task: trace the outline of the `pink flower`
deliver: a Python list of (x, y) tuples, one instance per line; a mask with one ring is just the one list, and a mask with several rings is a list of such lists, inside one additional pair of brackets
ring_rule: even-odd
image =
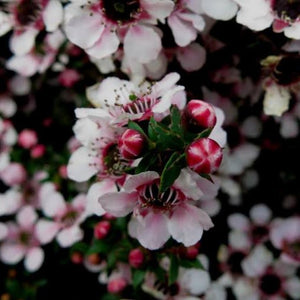
[(9, 264), (16, 264), (24, 258), (25, 258), (24, 263), (25, 267), (29, 272), (33, 272), (38, 270), (43, 262), (44, 258), (44, 253), (40, 246), (40, 241), (37, 235), (36, 230), (36, 222), (38, 217), (36, 213), (32, 207), (28, 206), (24, 206), (17, 215), (17, 224), (13, 223), (8, 223), (7, 226), (8, 232), (5, 241), (1, 244), (0, 249), (0, 257), (3, 262)]
[(65, 87), (72, 87), (75, 83), (79, 81), (80, 77), (80, 74), (74, 69), (64, 69), (60, 74), (58, 79), (61, 85)]
[(141, 153), (145, 145), (145, 139), (143, 135), (139, 132), (135, 130), (131, 129), (127, 129), (122, 135), (119, 140), (118, 146), (119, 148), (120, 154), (126, 159), (134, 159), (138, 157)]
[(41, 144), (39, 144), (35, 146), (31, 149), (30, 154), (32, 158), (38, 158), (42, 157), (45, 153), (46, 149), (45, 145)]
[(52, 220), (40, 219), (37, 224), (37, 234), (42, 244), (50, 243), (54, 238), (56, 236), (58, 244), (62, 247), (68, 247), (72, 245), (83, 238), (83, 232), (80, 228), (80, 224), (86, 219), (85, 211), (86, 199), (85, 195), (81, 194), (77, 196), (69, 203), (65, 202), (61, 194), (57, 191), (52, 183), (45, 183), (40, 191), (41, 203), (41, 207), (44, 214), (48, 217), (54, 219)]
[(36, 145), (38, 140), (36, 132), (30, 129), (24, 129), (19, 133), (18, 142), (20, 146), (26, 149), (29, 149)]
[(289, 263), (296, 265), (300, 265), (300, 255), (299, 251), (300, 235), (300, 217), (291, 217), (285, 220), (279, 219), (274, 221), (270, 236), (271, 241), (276, 248), (282, 250), (281, 256), (282, 260)]
[[(179, 109), (183, 109), (186, 103), (186, 99), (183, 86), (175, 85), (180, 78), (177, 73), (170, 73), (161, 80), (151, 86), (148, 82), (141, 86), (137, 86), (133, 83), (129, 81), (119, 79), (115, 77), (110, 77), (105, 79), (99, 84), (97, 84), (87, 89), (87, 95), (90, 101), (94, 106), (98, 107), (93, 113), (107, 118), (112, 120), (111, 122), (123, 124), (127, 123), (128, 119), (135, 120), (144, 120), (148, 119), (152, 116), (157, 120), (161, 119), (169, 113), (169, 110), (172, 104), (177, 106)], [(77, 109), (76, 114), (85, 114), (86, 109)]]
[(194, 171), (198, 173), (212, 173), (216, 171), (219, 167), (221, 163), (223, 155), (222, 150), (218, 143), (213, 140), (209, 138), (202, 138), (195, 141), (187, 147), (186, 154), (187, 163), (190, 168)]
[(45, 27), (48, 32), (52, 32), (56, 30), (63, 19), (63, 11), (62, 4), (57, 0), (18, 0), (9, 3), (6, 8), (8, 13), (1, 12), (0, 16), (1, 20), (0, 35), (4, 34), (13, 28), (14, 31), (9, 44), (11, 51), (18, 56), (28, 54), (34, 46), (36, 37), (41, 30)]
[(120, 42), (123, 42), (125, 55), (141, 63), (145, 63), (149, 62), (157, 57), (162, 47), (161, 43), (161, 39), (158, 28), (154, 27), (158, 20), (164, 22), (165, 18), (170, 14), (175, 4), (171, 0), (151, 1), (147, 0), (121, 1), (113, 0), (87, 1), (83, 1), (74, 1), (66, 7), (65, 14), (66, 18), (65, 23), (65, 29), (67, 37), (75, 44), (84, 49), (89, 55), (100, 59), (108, 56), (116, 52), (119, 46)]
[[(117, 217), (125, 216), (133, 211), (134, 215), (129, 224), (129, 231), (132, 236), (137, 238), (144, 247), (151, 249), (158, 249), (171, 237), (187, 246), (195, 244), (202, 236), (203, 230), (207, 230), (213, 226), (210, 217), (201, 209), (195, 206), (196, 201), (203, 195), (202, 191), (198, 188), (196, 180), (191, 176), (190, 171), (184, 169), (172, 186), (162, 193), (159, 190), (160, 175), (153, 171), (149, 171), (135, 175), (129, 176), (125, 182), (120, 192), (108, 193), (100, 196), (99, 201), (104, 210)], [(206, 180), (198, 176), (199, 181)]]

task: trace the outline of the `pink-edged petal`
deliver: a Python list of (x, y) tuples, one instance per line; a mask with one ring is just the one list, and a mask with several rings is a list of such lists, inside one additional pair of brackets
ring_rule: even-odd
[(119, 39), (117, 35), (114, 31), (110, 31), (109, 29), (105, 29), (100, 38), (91, 48), (86, 49), (86, 51), (89, 55), (98, 59), (101, 59), (106, 57), (116, 52), (120, 43)]
[(83, 210), (83, 208), (84, 210), (87, 204), (87, 199), (86, 194), (80, 193), (82, 194), (78, 194), (73, 200), (72, 199), (71, 206), (74, 208), (79, 211)]
[(2, 262), (9, 264), (17, 264), (24, 256), (26, 251), (24, 247), (20, 245), (16, 244), (11, 244), (5, 243), (1, 245), (0, 252), (0, 257)]
[(60, 193), (56, 192), (54, 192), (54, 193), (46, 197), (41, 198), (40, 201), (41, 207), (44, 214), (48, 217), (54, 217), (58, 215), (63, 211), (66, 209), (66, 205), (65, 201), (63, 197)]
[(86, 214), (89, 215), (95, 214), (99, 216), (105, 214), (105, 210), (102, 207), (98, 200), (101, 196), (106, 194), (109, 193), (117, 192), (117, 188), (115, 182), (112, 180), (108, 179), (104, 179), (103, 181), (93, 184), (90, 188), (87, 195), (87, 201)]
[(137, 201), (137, 196), (138, 198), (137, 192), (133, 192), (129, 193), (125, 192), (119, 192), (115, 193), (109, 193), (104, 195), (99, 198), (99, 202), (105, 211), (117, 217), (121, 217), (125, 216), (131, 212), (136, 205)]
[(186, 22), (181, 19), (179, 14), (172, 14), (168, 19), (168, 24), (172, 31), (175, 41), (178, 46), (184, 47), (196, 39), (197, 35), (197, 30), (190, 23)]
[(23, 207), (22, 208), (18, 213), (16, 218), (18, 223), (21, 227), (26, 228), (31, 227), (36, 221), (38, 217), (37, 213), (36, 212), (33, 207), (32, 207), (28, 205)]
[(138, 220), (137, 226), (136, 231), (137, 229), (137, 238), (143, 247), (153, 250), (158, 249), (163, 246), (165, 242), (169, 239), (170, 235), (168, 231), (167, 224), (167, 217), (163, 214), (149, 212), (145, 217)]
[(124, 190), (126, 190), (128, 192), (134, 191), (137, 187), (153, 182), (154, 180), (159, 178), (159, 174), (157, 172), (153, 171), (148, 171), (146, 172), (140, 173), (136, 175), (128, 176), (128, 177), (124, 185)]
[(63, 8), (61, 2), (56, 0), (50, 0), (45, 8), (43, 12), (43, 20), (45, 25), (48, 32), (52, 32), (57, 29), (60, 24), (62, 23), (63, 19)]
[(135, 25), (130, 28), (127, 33), (124, 39), (124, 51), (127, 56), (137, 60), (138, 62), (143, 63), (147, 63), (157, 58), (161, 49), (162, 49), (161, 39), (157, 32), (153, 28), (141, 25)]
[(200, 45), (196, 43), (193, 43), (188, 46), (183, 48), (178, 48), (176, 52), (176, 56), (183, 69), (189, 72), (192, 72), (198, 70), (203, 66), (206, 61), (206, 52), (204, 48)]
[(38, 270), (41, 266), (44, 260), (44, 251), (39, 247), (34, 247), (36, 248), (32, 248), (26, 253), (24, 263), (26, 270), (30, 272), (34, 272)]
[(252, 207), (249, 213), (252, 220), (255, 224), (262, 225), (267, 224), (270, 220), (272, 216), (272, 212), (266, 205), (262, 204), (259, 204)]
[(39, 220), (36, 225), (36, 227), (35, 232), (38, 239), (41, 243), (42, 244), (46, 244), (52, 241), (57, 234), (60, 228), (60, 225), (57, 223), (52, 221), (44, 220)]
[(41, 62), (40, 59), (35, 56), (31, 54), (27, 54), (25, 55), (17, 56), (13, 56), (9, 59), (8, 60), (6, 64), (7, 69), (14, 71), (23, 76), (28, 77), (29, 77), (35, 74), (38, 70)]
[(164, 22), (164, 19), (169, 16), (172, 11), (174, 7), (174, 2), (170, 0), (141, 0), (141, 6), (151, 15), (162, 22)]
[(180, 18), (184, 21), (192, 23), (193, 27), (199, 31), (201, 31), (203, 30), (205, 26), (205, 22), (202, 16), (191, 13), (181, 13), (180, 16)]
[(90, 178), (98, 172), (98, 168), (94, 161), (94, 153), (90, 150), (84, 147), (81, 147), (78, 149), (71, 155), (67, 168), (68, 177), (73, 180), (78, 182), (82, 182), (87, 180)]
[(202, 11), (202, 2), (198, 0), (184, 0), (184, 2), (187, 8), (192, 11), (199, 14), (202, 13), (203, 9)]
[(13, 34), (12, 38), (10, 40), (9, 45), (12, 52), (18, 56), (27, 54), (33, 47), (35, 42), (35, 39), (39, 31), (33, 28), (30, 28), (25, 31), (21, 33), (18, 32)]
[(71, 41), (73, 43), (83, 48), (89, 48), (93, 46), (97, 41), (99, 39), (105, 28), (104, 24), (102, 24), (102, 19), (99, 14), (96, 13), (92, 14), (88, 11), (82, 11), (82, 13), (73, 17), (66, 23), (65, 30), (67, 36)]
[(235, 16), (237, 12), (238, 8), (238, 6), (234, 1), (230, 0), (202, 0), (202, 7), (205, 13), (209, 16), (215, 19), (220, 20), (225, 20), (223, 21), (229, 20)]
[(128, 231), (129, 235), (133, 238), (137, 238), (137, 229), (139, 225), (139, 222), (137, 218), (132, 216), (128, 224)]
[(213, 227), (213, 223), (207, 213), (200, 209), (194, 206), (188, 204), (184, 204), (179, 206), (174, 210), (172, 215), (169, 220), (168, 225), (171, 236), (177, 241), (182, 243), (186, 246), (190, 246), (193, 245), (201, 239), (204, 230), (208, 230), (209, 228)]
[(62, 230), (57, 236), (57, 240), (60, 246), (66, 248), (64, 247), (69, 247), (71, 246), (82, 239), (84, 234), (80, 227), (76, 226), (73, 226)]
[(223, 111), (219, 108), (214, 106), (214, 108), (216, 115), (217, 121), (215, 126), (211, 132), (209, 136), (209, 138), (214, 140), (222, 147), (224, 147), (227, 141), (227, 134), (225, 130), (221, 127), (225, 119), (225, 116)]

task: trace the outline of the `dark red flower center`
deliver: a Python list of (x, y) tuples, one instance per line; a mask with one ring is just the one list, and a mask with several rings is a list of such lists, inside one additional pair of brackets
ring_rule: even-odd
[(278, 293), (281, 289), (281, 279), (275, 274), (266, 274), (262, 276), (260, 282), (260, 286), (259, 286), (262, 292), (267, 295), (273, 295)]
[(41, 2), (37, 0), (21, 0), (15, 9), (15, 17), (17, 21), (20, 25), (25, 26), (34, 23), (40, 16), (42, 7), (41, 6)]
[(138, 12), (140, 8), (140, 5), (138, 0), (103, 0), (102, 3), (102, 7), (105, 11), (106, 16), (111, 20), (115, 21), (124, 22), (132, 21)]
[(287, 19), (296, 20), (300, 15), (300, 0), (275, 0), (273, 3), (273, 8), (277, 13), (279, 17), (283, 19)]

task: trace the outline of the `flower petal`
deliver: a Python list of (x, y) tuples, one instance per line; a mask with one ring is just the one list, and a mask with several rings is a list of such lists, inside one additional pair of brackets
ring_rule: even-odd
[(63, 9), (62, 5), (59, 1), (55, 0), (50, 0), (45, 8), (43, 12), (43, 20), (45, 25), (48, 32), (52, 32), (57, 29), (60, 24), (62, 23), (63, 19)]
[(251, 218), (254, 222), (254, 223), (258, 225), (262, 225), (266, 224), (270, 221), (272, 214), (271, 210), (265, 205), (263, 204), (259, 204), (252, 207), (249, 213)]
[(169, 16), (172, 11), (174, 7), (174, 5), (173, 1), (169, 0), (141, 0), (141, 6), (151, 15), (162, 22), (164, 22), (164, 19)]
[(109, 193), (104, 195), (99, 198), (99, 202), (105, 211), (117, 217), (121, 217), (125, 216), (131, 212), (136, 205), (137, 201), (137, 192), (133, 192), (129, 193), (125, 192), (119, 192), (115, 193)]
[(38, 270), (42, 264), (44, 260), (44, 252), (40, 247), (36, 247), (31, 249), (27, 253), (25, 257), (24, 264), (26, 269), (30, 272), (34, 272)]
[(52, 241), (57, 234), (60, 228), (60, 226), (58, 223), (51, 221), (45, 220), (41, 219), (43, 220), (39, 220), (36, 225), (36, 235), (41, 244), (46, 244)]
[(4, 243), (1, 246), (0, 251), (0, 255), (1, 259), (4, 263), (11, 264), (16, 264), (24, 257), (25, 253), (25, 248), (22, 246), (18, 244), (14, 244)]
[(83, 231), (77, 226), (74, 226), (64, 229), (58, 234), (57, 239), (58, 242), (61, 247), (63, 247), (63, 248), (72, 246), (74, 243), (80, 241), (83, 237)]
[(213, 223), (207, 213), (200, 209), (194, 206), (188, 204), (184, 204), (177, 207), (173, 212), (168, 224), (169, 226), (169, 230), (173, 238), (179, 242), (182, 242), (185, 246), (189, 246), (193, 245), (201, 239), (204, 230), (208, 230), (209, 228), (213, 227)]
[(124, 39), (124, 49), (125, 55), (134, 59), (141, 63), (147, 63), (157, 58), (160, 51), (162, 47), (161, 40), (160, 36), (158, 34), (153, 28), (145, 26), (139, 25), (135, 25), (130, 28), (127, 33)]
[(145, 217), (138, 220), (137, 227), (137, 238), (143, 247), (153, 250), (158, 249), (163, 246), (165, 242), (169, 239), (170, 235), (168, 231), (167, 224), (167, 220), (164, 214), (155, 213), (149, 212)]
[(30, 28), (25, 31), (21, 33), (14, 33), (11, 39), (10, 40), (9, 45), (12, 52), (18, 56), (27, 54), (33, 47), (35, 42), (35, 39), (39, 31), (33, 28)]
[(137, 187), (153, 182), (154, 180), (159, 178), (159, 174), (157, 172), (153, 171), (145, 171), (147, 172), (140, 173), (136, 175), (128, 176), (123, 188), (128, 192), (130, 192), (136, 190)]
[(22, 208), (18, 213), (16, 218), (18, 223), (21, 227), (26, 228), (31, 227), (36, 221), (38, 217), (38, 216), (35, 210), (30, 206), (29, 205), (22, 207)]
[(224, 21), (229, 20), (235, 16), (237, 12), (238, 8), (237, 4), (234, 1), (230, 0), (202, 0), (202, 7), (205, 13), (209, 16), (215, 19)]

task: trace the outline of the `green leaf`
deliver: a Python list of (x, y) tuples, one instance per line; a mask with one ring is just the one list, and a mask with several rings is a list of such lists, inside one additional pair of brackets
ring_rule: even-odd
[(146, 133), (144, 131), (137, 123), (130, 120), (129, 120), (128, 124), (128, 128), (135, 130), (141, 133), (142, 134), (146, 137), (147, 137)]
[(110, 245), (106, 244), (108, 243), (102, 240), (95, 240), (92, 246), (88, 249), (87, 254), (88, 255), (95, 253), (107, 253), (111, 250)]
[(213, 128), (208, 128), (202, 131), (202, 132), (197, 135), (196, 139), (205, 138), (209, 136)]
[(108, 294), (106, 294), (100, 298), (102, 299), (100, 300), (119, 300), (120, 298), (120, 297), (116, 295), (110, 294), (106, 293)]
[(152, 152), (148, 152), (143, 158), (138, 165), (135, 170), (135, 174), (140, 174), (138, 173), (144, 172), (150, 169), (150, 167), (156, 163), (157, 159), (157, 155)]
[(176, 282), (178, 276), (179, 268), (179, 261), (176, 255), (171, 255), (170, 267), (169, 272), (169, 285), (170, 285)]
[(204, 268), (201, 262), (197, 259), (191, 260), (185, 259), (181, 259), (179, 262), (182, 267), (187, 268), (193, 268), (200, 269), (204, 270)]
[(145, 275), (146, 271), (145, 270), (141, 270), (137, 269), (138, 270), (134, 270), (133, 275), (133, 276), (132, 280), (134, 289), (135, 289), (143, 282)]
[(177, 106), (172, 106), (171, 109), (171, 130), (176, 133), (180, 135), (181, 137), (183, 134), (183, 130), (181, 126), (181, 115), (179, 110)]
[(185, 153), (184, 153), (180, 155), (179, 154), (178, 152), (174, 152), (169, 159), (164, 168), (162, 172), (160, 183), (160, 192), (162, 193), (168, 189), (173, 183), (176, 180), (185, 164)]
[(209, 174), (202, 173), (198, 175), (200, 175), (200, 176), (208, 180), (212, 183), (214, 183), (213, 179), (212, 178)]

